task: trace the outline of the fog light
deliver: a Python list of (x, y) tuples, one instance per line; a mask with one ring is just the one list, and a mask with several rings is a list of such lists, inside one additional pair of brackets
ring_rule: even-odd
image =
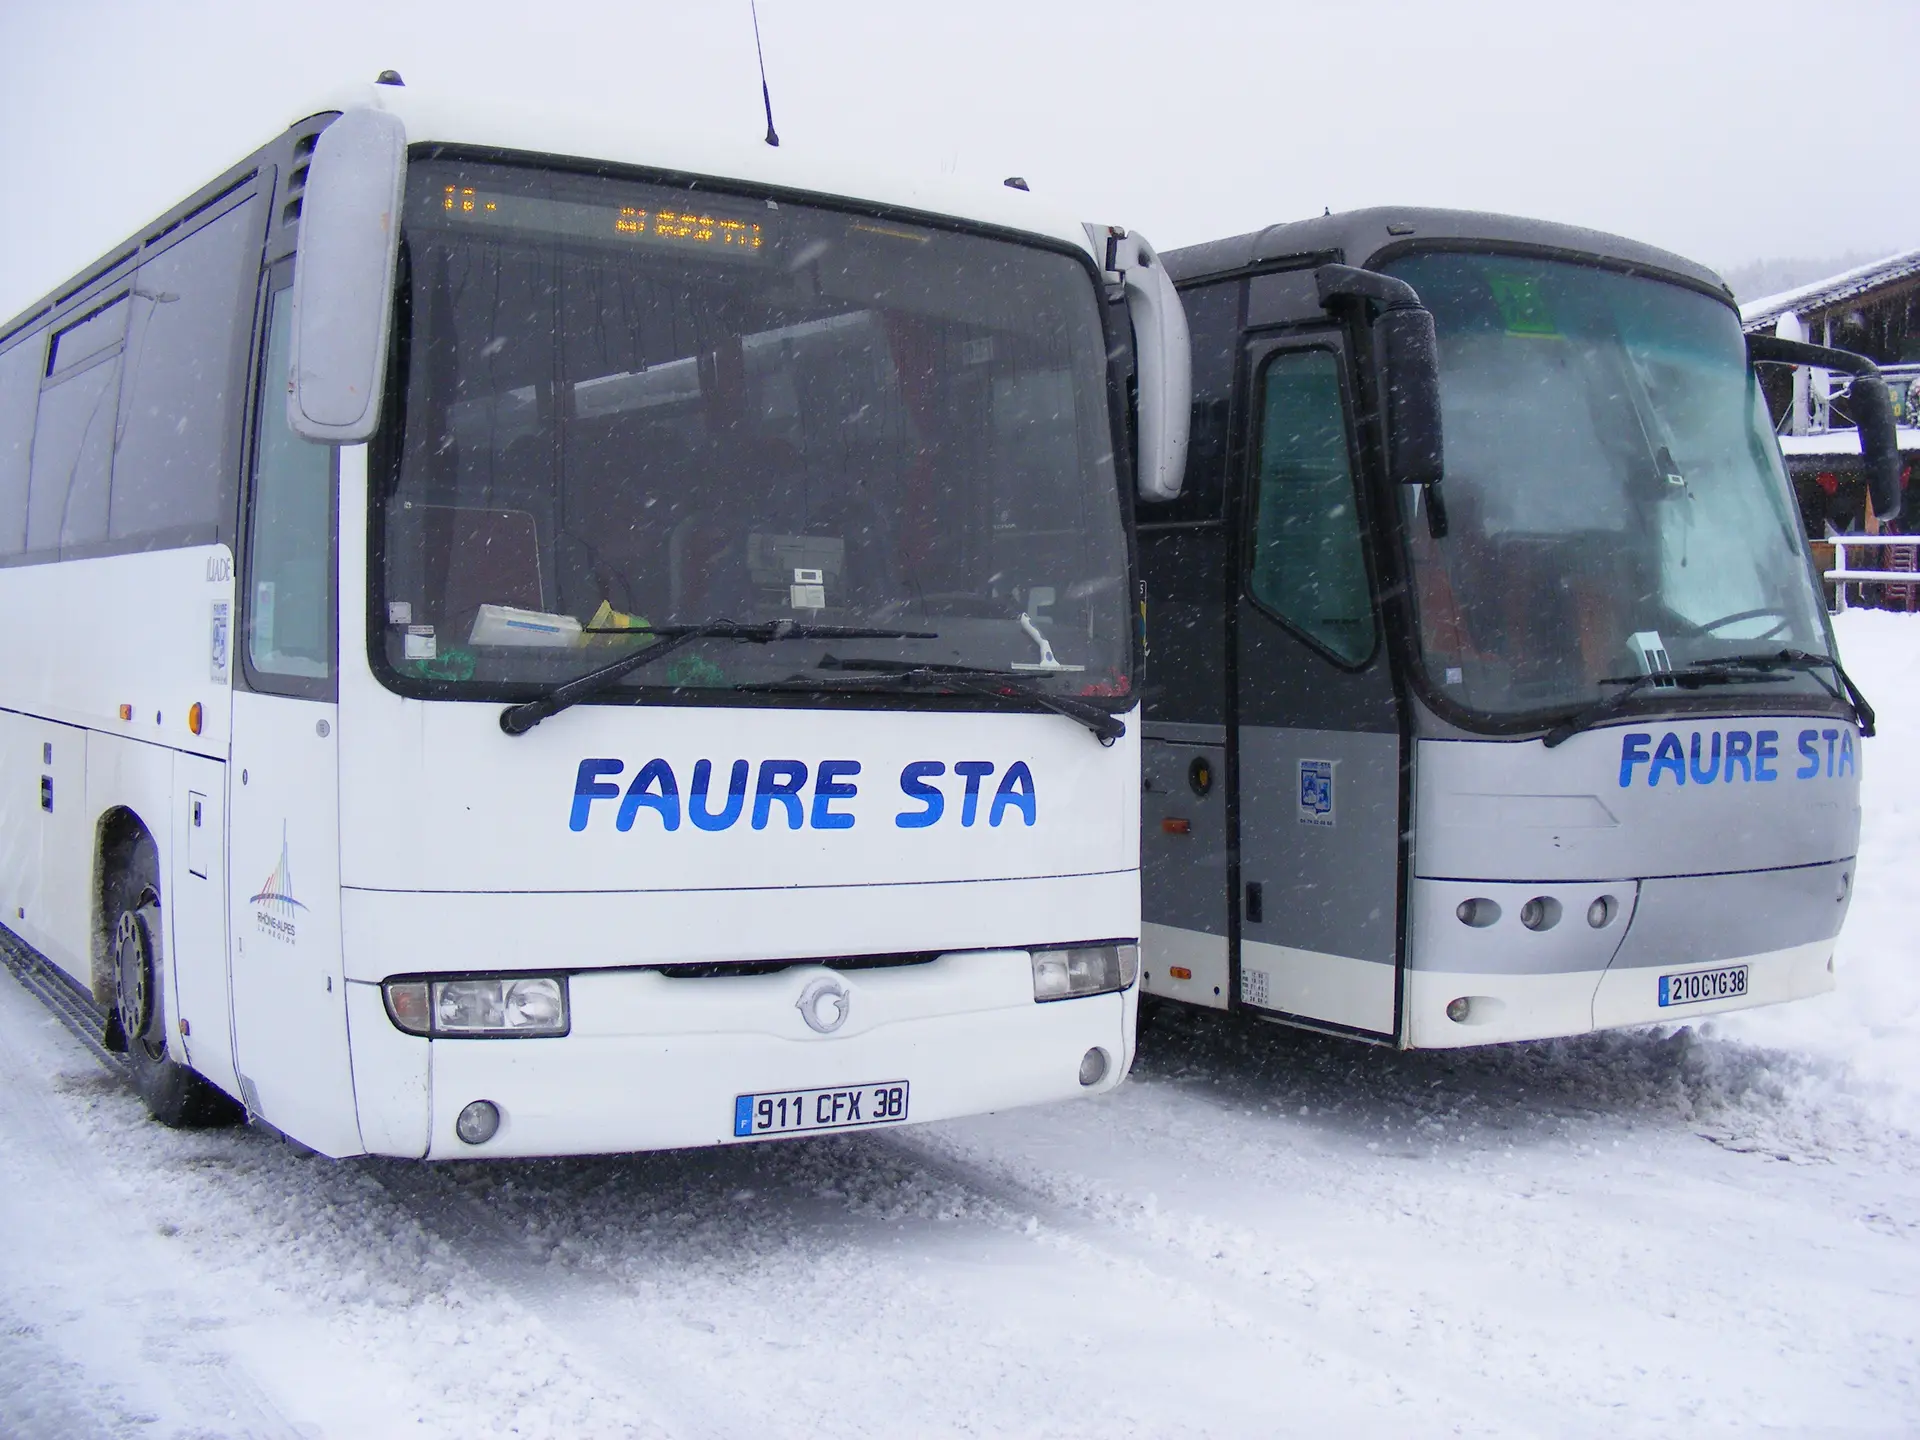
[(457, 1117), (455, 1129), (460, 1140), (471, 1145), (480, 1145), (491, 1139), (499, 1131), (500, 1113), (495, 1103), (485, 1100), (477, 1100), (465, 1106)]
[(1605, 928), (1612, 920), (1617, 912), (1617, 902), (1611, 895), (1602, 895), (1591, 902), (1587, 912), (1587, 923), (1593, 928), (1598, 929)]
[(1461, 902), (1456, 908), (1457, 918), (1463, 923), (1474, 928), (1486, 928), (1496, 923), (1501, 917), (1501, 907), (1490, 898), (1478, 897)]
[(1467, 997), (1457, 997), (1447, 1004), (1445, 1013), (1450, 1020), (1456, 1023), (1465, 1023), (1471, 1011), (1471, 1000)]
[(1108, 1074), (1109, 1060), (1106, 1052), (1101, 1047), (1092, 1047), (1084, 1055), (1079, 1068), (1079, 1082), (1084, 1087), (1090, 1087), (1099, 1083)]
[(1559, 901), (1549, 896), (1539, 896), (1531, 899), (1522, 906), (1519, 917), (1523, 926), (1537, 932), (1552, 929), (1562, 917), (1563, 909)]

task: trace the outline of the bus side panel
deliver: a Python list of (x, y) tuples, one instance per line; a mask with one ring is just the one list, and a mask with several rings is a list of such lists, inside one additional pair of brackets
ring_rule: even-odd
[(168, 889), (170, 944), (175, 995), (173, 1044), (182, 1044), (187, 1064), (231, 1094), (238, 1091), (233, 1058), (227, 972), (227, 884), (225, 852), (226, 765), (200, 757), (175, 753), (171, 814), (173, 837)]
[[(83, 866), (87, 849), (85, 802), (81, 781), (85, 773), (86, 731), (10, 712), (0, 715), (0, 867), (0, 921), (62, 968), (83, 987), (91, 988), (90, 948), (86, 941), (86, 885), (83, 879), (76, 894), (65, 893), (62, 882)], [(81, 852), (79, 861), (62, 862), (62, 853)]]
[(340, 920), (337, 734), (337, 708), (334, 704), (237, 691), (233, 698), (233, 751), (230, 770), (239, 772), (231, 797), (231, 988), (236, 1061), (242, 1097), (249, 1109), (295, 1140), (333, 1157), (362, 1153), (349, 1053)]
[(22, 936), (84, 987), (97, 990), (94, 984), (91, 937), (94, 815), (88, 796), (89, 757), (100, 738), (74, 727), (30, 719), (26, 721), (34, 813), (27, 817), (41, 833), (36, 879), (25, 905)]

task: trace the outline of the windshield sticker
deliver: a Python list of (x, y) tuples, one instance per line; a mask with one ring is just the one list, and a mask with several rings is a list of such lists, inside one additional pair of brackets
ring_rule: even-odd
[(1298, 817), (1299, 823), (1331, 828), (1336, 824), (1335, 801), (1335, 762), (1326, 760), (1301, 759), (1298, 770)]
[(1487, 280), (1507, 334), (1522, 337), (1558, 337), (1560, 333), (1540, 292), (1539, 281), (1535, 277), (1488, 272)]
[[(1771, 783), (1782, 778), (1779, 730), (1730, 729), (1723, 731), (1692, 731), (1684, 743), (1679, 732), (1667, 731), (1656, 740), (1651, 732), (1627, 732), (1622, 738), (1618, 784), (1623, 789), (1638, 783), (1656, 789), (1666, 780), (1676, 787), (1720, 783)], [(1854, 731), (1849, 727), (1801, 729), (1796, 737), (1799, 762), (1790, 777), (1799, 780), (1843, 778), (1857, 773)]]
[[(651, 815), (663, 832), (678, 832), (684, 817), (698, 831), (726, 831), (744, 820), (751, 830), (852, 830), (863, 819), (901, 829), (1000, 827), (1017, 817), (1025, 828), (1038, 824), (1037, 783), (1028, 763), (1017, 760), (1005, 766), (988, 760), (914, 761), (900, 771), (897, 796), (888, 798), (884, 814), (862, 813), (861, 761), (831, 758), (812, 764), (798, 759), (732, 760), (724, 770), (705, 757), (683, 773), (659, 756), (639, 766), (625, 785), (627, 762), (613, 758), (586, 758), (578, 763), (568, 823), (573, 832), (587, 831), (597, 814), (611, 813), (612, 829), (625, 834)], [(595, 801), (617, 802), (595, 810)], [(717, 793), (724, 775), (724, 799)]]

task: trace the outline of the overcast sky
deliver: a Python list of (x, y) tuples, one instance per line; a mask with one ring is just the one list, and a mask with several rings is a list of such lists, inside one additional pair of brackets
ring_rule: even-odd
[[(762, 0), (760, 17), (779, 131), (786, 146), (871, 154), (893, 168), (1020, 176), (1088, 218), (1134, 225), (1164, 249), (1310, 214), (1377, 203), (1453, 205), (1520, 213), (1614, 230), (1724, 267), (1764, 258), (1920, 247), (1920, 0), (1426, 1), (1181, 0), (1159, 4), (984, 0), (938, 6), (891, 0)], [(396, 67), (411, 85), (514, 97), (517, 107), (553, 96), (627, 109), (644, 121), (762, 132), (748, 0), (534, 0), (104, 3), (76, 0), (0, 0), (0, 317), (14, 313), (345, 83)]]

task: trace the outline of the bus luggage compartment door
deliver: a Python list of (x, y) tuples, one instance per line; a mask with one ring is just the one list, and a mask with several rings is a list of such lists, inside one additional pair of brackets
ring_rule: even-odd
[(1142, 975), (1145, 993), (1223, 1009), (1229, 1002), (1227, 847), (1224, 726), (1148, 723), (1142, 741)]

